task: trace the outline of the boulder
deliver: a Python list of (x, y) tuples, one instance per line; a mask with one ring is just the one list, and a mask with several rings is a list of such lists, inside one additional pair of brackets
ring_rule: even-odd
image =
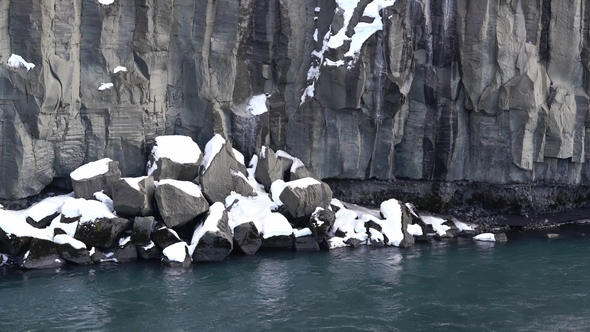
[(561, 237), (561, 235), (556, 233), (547, 233), (543, 235), (544, 238), (549, 239), (557, 239)]
[(258, 250), (262, 244), (262, 240), (259, 234), (259, 232), (254, 222), (249, 222), (243, 223), (236, 226), (233, 230), (233, 240), (234, 248), (236, 248), (242, 252), (247, 255), (254, 255)]
[(412, 222), (411, 212), (406, 205), (399, 201), (394, 199), (391, 199), (386, 201), (382, 202), (380, 209), (382, 216), (386, 219), (378, 222), (382, 228), (381, 232), (384, 236), (384, 241), (385, 245), (389, 245), (403, 247), (408, 247), (414, 245), (414, 238), (407, 230), (408, 225)]
[(247, 171), (245, 166), (236, 159), (233, 149), (230, 143), (217, 133), (207, 144), (205, 150), (205, 154), (199, 178), (204, 196), (211, 202), (224, 202), (225, 198), (233, 191), (243, 196), (255, 196), (255, 191), (246, 178)]
[(505, 233), (497, 233), (499, 234), (495, 234), (495, 241), (498, 242), (507, 242), (508, 240), (508, 239)]
[(14, 234), (10, 233), (6, 233), (1, 227), (0, 230), (0, 244), (1, 244), (0, 248), (3, 252), (7, 252), (12, 255), (20, 255), (31, 240), (32, 236), (18, 236)]
[(61, 257), (68, 261), (81, 265), (85, 265), (93, 263), (90, 257), (89, 251), (84, 243), (69, 236), (65, 234), (60, 234), (55, 236), (53, 242), (56, 243), (58, 252)]
[(76, 197), (79, 198), (92, 199), (95, 193), (103, 190), (110, 197), (112, 197), (112, 185), (121, 178), (121, 173), (118, 166), (118, 162), (105, 157), (104, 159), (89, 163), (79, 167), (70, 174), (72, 181), (72, 186)]
[(184, 225), (209, 209), (209, 205), (207, 201), (203, 196), (199, 187), (192, 182), (167, 179), (158, 182), (155, 192), (155, 199), (160, 213), (166, 226), (171, 228)]
[(107, 248), (112, 246), (115, 242), (123, 233), (123, 232), (131, 227), (131, 222), (124, 218), (100, 218), (90, 221), (85, 221), (81, 220), (77, 226), (74, 238), (81, 241), (89, 247), (94, 247)]
[(27, 269), (54, 268), (65, 265), (66, 261), (60, 257), (55, 243), (49, 240), (34, 238), (33, 237), (29, 250), (19, 257), (19, 267)]
[(149, 245), (152, 241), (151, 239), (151, 235), (156, 223), (153, 217), (136, 217), (134, 221), (131, 236), (131, 240), (138, 246), (145, 246)]
[(255, 171), (255, 177), (257, 181), (263, 185), (267, 191), (270, 191), (272, 183), (278, 180), (283, 180), (285, 169), (285, 163), (277, 159), (275, 152), (270, 148), (263, 145), (260, 151), (257, 165)]
[(56, 217), (60, 214), (61, 208), (67, 199), (73, 196), (71, 193), (66, 195), (62, 195), (54, 196), (46, 198), (26, 209), (26, 221), (31, 225), (36, 228), (42, 229), (48, 226), (52, 221)]
[(198, 175), (199, 168), (201, 164), (203, 156), (199, 147), (189, 136), (172, 135), (156, 137), (154, 146), (148, 158), (147, 169), (148, 176), (150, 175), (157, 181), (164, 179), (172, 179), (186, 181), (193, 181)]
[(124, 236), (119, 239), (118, 244), (114, 249), (114, 253), (113, 257), (118, 263), (128, 262), (136, 260), (138, 255), (137, 251), (136, 246), (131, 240), (131, 236)]
[(141, 216), (145, 216), (152, 215), (154, 212), (153, 199), (154, 201), (154, 182), (152, 177), (141, 177), (137, 178), (122, 178), (113, 184), (113, 206), (118, 215), (126, 217)]
[(312, 232), (309, 228), (305, 228), (300, 230), (294, 230), (293, 234), (294, 238), (294, 246), (295, 250), (299, 251), (310, 252), (319, 251), (320, 247), (318, 242)]
[(357, 238), (352, 237), (345, 240), (344, 243), (353, 248), (357, 248), (366, 243), (366, 241), (361, 241), (361, 240)]
[(263, 222), (262, 235), (262, 247), (273, 248), (292, 248), (293, 244), (293, 230), (287, 219), (279, 213), (271, 213), (266, 216)]
[(335, 213), (331, 210), (318, 207), (312, 214), (310, 218), (307, 226), (312, 232), (316, 238), (316, 240), (322, 248), (326, 249), (330, 248), (328, 242), (329, 236), (328, 234), (335, 222)]
[(151, 234), (151, 238), (154, 243), (161, 249), (163, 249), (175, 243), (182, 242), (178, 235), (175, 231), (167, 227), (162, 223), (158, 222), (155, 227)]
[(289, 212), (293, 217), (298, 218), (311, 215), (317, 207), (327, 208), (332, 200), (332, 191), (326, 183), (308, 177), (302, 179), (286, 182), (285, 187), (280, 195), (280, 199), (284, 204)]
[(137, 245), (137, 251), (139, 256), (143, 259), (159, 259), (161, 256), (161, 251), (159, 247), (155, 245), (156, 244), (152, 241), (147, 245), (143, 246), (141, 245)]
[(385, 245), (385, 237), (381, 232), (381, 226), (378, 230), (375, 226), (379, 226), (380, 225), (375, 224), (374, 225), (370, 225), (367, 232), (369, 236), (368, 241), (369, 239), (369, 243), (373, 246), (382, 247)]
[(46, 216), (38, 220), (36, 220), (29, 216), (26, 218), (26, 222), (32, 226), (41, 229), (47, 227), (55, 217), (59, 216), (60, 215), (59, 211), (54, 213)]
[(192, 252), (192, 257), (193, 261), (209, 262), (216, 261), (220, 261), (226, 258), (233, 249), (233, 241), (230, 229), (228, 223), (228, 217), (226, 209), (222, 203), (216, 202), (210, 207), (209, 215), (205, 221), (195, 229), (191, 242)]
[(178, 268), (186, 268), (190, 267), (192, 262), (191, 257), (189, 253), (189, 249), (185, 242), (179, 242), (165, 248), (162, 252), (162, 263), (168, 266)]

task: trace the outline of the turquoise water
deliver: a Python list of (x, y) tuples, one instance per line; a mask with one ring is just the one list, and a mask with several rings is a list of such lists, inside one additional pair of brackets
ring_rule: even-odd
[(327, 252), (305, 254), (288, 251), (263, 252), (254, 257), (232, 256), (222, 263), (198, 265), (188, 270), (176, 270), (143, 261), (120, 265), (70, 266), (57, 270), (27, 271), (0, 269), (0, 331), (59, 331), (82, 330), (105, 331), (297, 331), (307, 330), (348, 331), (590, 331), (590, 259), (590, 239), (571, 236), (563, 240), (545, 240), (536, 235), (517, 238), (513, 235), (507, 244), (482, 244), (467, 240), (416, 246), (409, 249), (363, 247), (358, 249), (342, 248)]

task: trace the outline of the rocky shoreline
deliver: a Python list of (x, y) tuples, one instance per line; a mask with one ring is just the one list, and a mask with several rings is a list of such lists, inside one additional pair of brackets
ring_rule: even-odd
[[(24, 269), (54, 268), (69, 264), (96, 264), (108, 262), (124, 263), (138, 259), (157, 259), (167, 266), (187, 268), (194, 262), (220, 262), (233, 252), (252, 255), (262, 248), (292, 249), (299, 251), (316, 251), (364, 245), (379, 247), (410, 247), (419, 242), (447, 241), (460, 237), (468, 237), (478, 241), (505, 242), (509, 227), (499, 219), (495, 222), (477, 220), (472, 218), (441, 217), (419, 212), (412, 203), (424, 203), (407, 195), (369, 194), (364, 183), (328, 180), (331, 186), (320, 180), (297, 158), (283, 151), (275, 151), (263, 145), (246, 165), (243, 155), (220, 135), (215, 135), (202, 150), (189, 136), (158, 136), (147, 162), (145, 176), (133, 178), (122, 177), (117, 162), (106, 158), (83, 165), (70, 174), (73, 192), (60, 195), (46, 191), (47, 197), (25, 209), (16, 210), (10, 205), (0, 208), (0, 266), (17, 266)], [(379, 209), (369, 209), (352, 203), (368, 203), (375, 205), (377, 196)], [(341, 198), (351, 203), (345, 203), (333, 197)]]

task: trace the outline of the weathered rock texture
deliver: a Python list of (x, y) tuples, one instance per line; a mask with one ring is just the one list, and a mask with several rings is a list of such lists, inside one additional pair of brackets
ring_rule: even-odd
[[(518, 1), (484, 0), (399, 0), (381, 12), (384, 27), (365, 42), (356, 60), (344, 56), (350, 44), (347, 40), (337, 49), (326, 48), (324, 36), (334, 35), (343, 26), (343, 15), (334, 1), (231, 0), (119, 1), (104, 7), (94, 0), (3, 1), (0, 10), (0, 131), (0, 199), (11, 199), (34, 195), (55, 179), (64, 178), (80, 164), (107, 156), (118, 161), (123, 176), (139, 176), (156, 134), (182, 134), (191, 136), (202, 147), (218, 131), (243, 151), (256, 151), (258, 143), (285, 150), (301, 159), (319, 178), (439, 180), (445, 182), (464, 180), (499, 184), (545, 182), (560, 184), (590, 183), (588, 109), (590, 54), (590, 6), (585, 0), (524, 0)], [(268, 114), (248, 122), (242, 109), (252, 96), (268, 92)], [(5, 61), (14, 52), (37, 66), (32, 70), (8, 68)], [(359, 22), (372, 22), (361, 14), (370, 1), (360, 1), (346, 30), (350, 36)], [(317, 67), (320, 73), (307, 81), (310, 67)], [(308, 86), (313, 86), (314, 97), (301, 97)], [(99, 84), (113, 82), (113, 88), (99, 92)], [(115, 74), (113, 68), (123, 65), (129, 70)], [(344, 66), (330, 66), (327, 61), (344, 61)]]

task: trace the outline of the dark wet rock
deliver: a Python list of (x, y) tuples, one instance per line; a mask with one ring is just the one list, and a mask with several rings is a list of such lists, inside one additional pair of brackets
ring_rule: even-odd
[(31, 244), (29, 250), (19, 257), (19, 267), (27, 269), (56, 268), (65, 265), (66, 261), (59, 256), (56, 244), (51, 241), (47, 240), (35, 238), (31, 240)]
[(167, 227), (162, 223), (158, 222), (151, 234), (151, 238), (154, 243), (162, 250), (170, 245), (175, 243), (182, 242), (175, 231)]
[(284, 189), (280, 195), (280, 199), (284, 204), (293, 217), (297, 218), (311, 215), (315, 211), (317, 207), (327, 208), (332, 200), (332, 192), (327, 184), (308, 177), (294, 181), (287, 182)]
[(126, 236), (119, 239), (118, 245), (113, 250), (114, 254), (112, 258), (116, 259), (117, 262), (121, 263), (133, 261), (137, 259), (138, 255), (137, 251), (136, 246), (131, 239), (130, 236)]
[(230, 229), (228, 223), (228, 215), (222, 203), (218, 202), (211, 206), (210, 214), (203, 224), (196, 228), (191, 243), (195, 248), (192, 255), (193, 262), (210, 262), (221, 261), (229, 255), (233, 249), (233, 241)]
[(507, 242), (508, 240), (508, 239), (505, 233), (499, 233), (495, 234), (495, 241), (498, 242)]
[(202, 194), (198, 186), (192, 182), (172, 180), (169, 179), (160, 181), (155, 190), (155, 198), (160, 213), (166, 226), (171, 228), (184, 225), (209, 209), (209, 204)]
[(74, 238), (83, 242), (89, 247), (95, 247), (106, 248), (111, 247), (124, 232), (131, 227), (132, 222), (124, 218), (100, 218), (93, 221), (81, 222), (77, 226)]
[(146, 216), (154, 214), (154, 181), (152, 177), (145, 177), (143, 178), (124, 178), (117, 181), (113, 184), (113, 206), (118, 215), (126, 217), (141, 216)]
[(312, 214), (310, 218), (307, 226), (312, 232), (315, 236), (317, 241), (323, 249), (329, 249), (328, 238), (329, 238), (328, 233), (334, 224), (335, 222), (335, 214), (332, 210), (321, 208), (317, 208)]
[(55, 237), (54, 240), (57, 246), (57, 250), (60, 256), (67, 261), (75, 263), (81, 265), (87, 265), (93, 263), (90, 257), (89, 251), (86, 246), (76, 245), (74, 239), (67, 235), (62, 234)]
[(262, 244), (262, 240), (259, 234), (259, 231), (256, 226), (253, 222), (247, 222), (236, 226), (233, 231), (234, 232), (233, 237), (234, 248), (235, 248), (247, 255), (254, 255), (258, 250)]
[(473, 230), (462, 230), (462, 231), (458, 233), (459, 238), (460, 237), (467, 238), (471, 238), (477, 235), (478, 233), (477, 231)]
[(363, 243), (364, 242), (356, 238), (350, 238), (345, 241), (345, 243), (348, 245), (353, 248), (357, 248), (361, 246)]
[[(203, 161), (204, 165), (201, 170), (199, 178), (204, 196), (211, 202), (224, 202), (225, 198), (233, 191), (243, 196), (255, 196), (254, 190), (247, 180), (246, 175), (248, 174), (245, 166), (236, 159), (231, 144), (219, 135), (215, 135), (206, 145), (222, 145), (220, 150), (213, 156), (205, 156)], [(210, 151), (206, 146), (205, 151)]]
[(282, 235), (280, 236), (273, 236), (266, 238), (262, 237), (262, 247), (267, 248), (292, 248), (293, 246), (293, 235), (285, 236), (287, 235)]
[[(112, 185), (121, 178), (121, 174), (117, 161), (103, 159), (95, 162), (84, 165), (82, 167), (90, 166), (95, 163), (108, 163), (108, 171), (102, 174), (98, 174), (89, 178), (81, 177), (76, 176), (81, 168), (79, 168), (75, 171), (71, 173), (72, 179), (72, 185), (76, 198), (93, 199), (94, 197), (94, 193), (99, 192), (104, 190), (107, 196), (112, 197)], [(84, 175), (86, 172), (82, 172)]]
[[(369, 242), (372, 246), (381, 247), (385, 246), (385, 241), (386, 237), (382, 234), (380, 229), (377, 229), (373, 227), (368, 227), (368, 228), (367, 232), (369, 236), (368, 239)], [(379, 226), (379, 225), (375, 223), (375, 225)]]
[(131, 236), (131, 240), (138, 246), (145, 246), (149, 245), (152, 241), (151, 239), (151, 235), (156, 223), (153, 217), (136, 217), (134, 221)]
[(6, 234), (0, 227), (0, 242), (2, 251), (17, 256), (23, 253), (23, 251), (29, 243), (31, 241), (31, 237), (27, 236), (21, 237), (22, 236), (17, 236), (13, 234)]
[(161, 256), (161, 251), (159, 247), (155, 245), (156, 244), (152, 241), (147, 245), (144, 246), (138, 245), (136, 247), (139, 257), (143, 259), (159, 259)]
[(318, 242), (313, 234), (305, 236), (294, 237), (294, 248), (296, 251), (305, 252), (312, 252), (319, 251), (320, 247)]

